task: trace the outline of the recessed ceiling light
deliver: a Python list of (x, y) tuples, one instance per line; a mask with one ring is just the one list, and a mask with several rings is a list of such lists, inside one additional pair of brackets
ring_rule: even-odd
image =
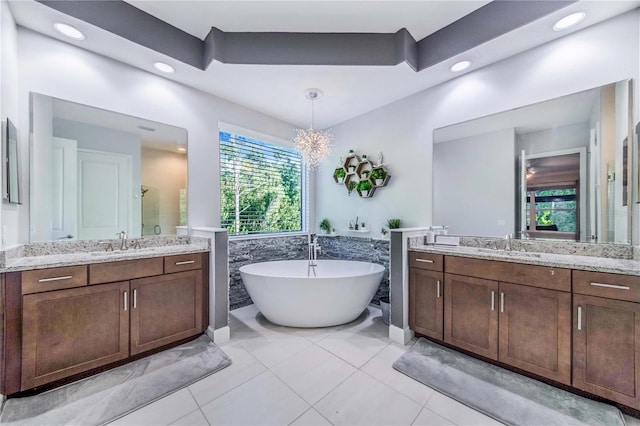
[(553, 27), (554, 30), (559, 31), (563, 30), (575, 25), (584, 19), (587, 15), (583, 12), (575, 12), (563, 18), (556, 22), (556, 23)]
[(468, 68), (471, 64), (471, 62), (467, 60), (463, 60), (458, 62), (451, 66), (450, 70), (453, 72), (459, 72), (464, 70)]
[(75, 40), (81, 40), (85, 39), (85, 35), (80, 31), (76, 28), (70, 25), (62, 23), (54, 23), (54, 29), (59, 32), (59, 33)]
[(186, 152), (186, 148), (184, 147), (177, 147), (177, 150), (180, 152)]
[(154, 62), (154, 67), (158, 70), (165, 73), (174, 73), (175, 69), (170, 65), (166, 63), (162, 62)]
[(143, 125), (138, 125), (137, 128), (143, 130), (150, 131), (152, 132), (156, 130), (155, 128)]

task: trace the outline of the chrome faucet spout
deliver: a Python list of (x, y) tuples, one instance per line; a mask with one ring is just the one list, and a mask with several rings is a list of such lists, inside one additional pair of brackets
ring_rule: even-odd
[(510, 233), (509, 233), (505, 235), (505, 250), (508, 251), (512, 251), (512, 241), (513, 235)]
[(128, 249), (127, 242), (127, 234), (124, 230), (119, 233), (118, 234), (121, 241), (120, 251), (121, 250), (126, 250)]

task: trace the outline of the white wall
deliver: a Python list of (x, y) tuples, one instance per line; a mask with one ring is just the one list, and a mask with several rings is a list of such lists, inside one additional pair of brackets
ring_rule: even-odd
[[(638, 11), (633, 11), (623, 15), (492, 65), (468, 73), (450, 81), (333, 127), (336, 146), (328, 164), (318, 171), (317, 218), (326, 217), (343, 229), (351, 218), (360, 215), (377, 230), (390, 217), (402, 217), (406, 226), (424, 226), (432, 223), (432, 151), (433, 129), (588, 89), (628, 78), (638, 79), (639, 56)], [(383, 152), (389, 169), (393, 176), (389, 186), (380, 190), (370, 199), (348, 198), (345, 190), (335, 185), (329, 185), (335, 164), (351, 147), (366, 153)], [(638, 121), (638, 108), (636, 108), (634, 122)], [(637, 87), (634, 102), (637, 106)], [(637, 239), (640, 230), (634, 230)]]
[(581, 147), (588, 148), (590, 137), (590, 129), (588, 121), (569, 125), (529, 132), (516, 134), (516, 156), (523, 150), (528, 154), (535, 154)]
[[(293, 127), (289, 124), (241, 106), (155, 75), (41, 35), (23, 28), (18, 28), (19, 99), (20, 129), (28, 129), (29, 92), (34, 92), (135, 116), (184, 128), (188, 130), (188, 220), (190, 226), (219, 226), (219, 189), (218, 134), (217, 123), (221, 121), (275, 136), (287, 140), (293, 136)], [(28, 206), (21, 210), (19, 242), (28, 242)], [(26, 151), (27, 143), (26, 132), (21, 132), (19, 139), (21, 150)], [(23, 193), (28, 204), (28, 186)], [(21, 170), (28, 170), (26, 158)]]
[(503, 237), (506, 233), (516, 233), (515, 220), (515, 187), (516, 183), (515, 170), (515, 141), (514, 128), (434, 144), (433, 155), (436, 160), (433, 165), (433, 204), (439, 208), (434, 209), (433, 220), (435, 225), (449, 225), (451, 234)]
[[(8, 4), (7, 0), (0, 0), (0, 114), (3, 125), (1, 130), (4, 132), (7, 117), (16, 125), (19, 139), (27, 140), (29, 129), (19, 124), (18, 116), (18, 54), (16, 25)], [(0, 246), (12, 245), (17, 243), (21, 216), (25, 209), (21, 205), (12, 204), (2, 201), (2, 207), (0, 211)], [(27, 149), (23, 146), (19, 146), (19, 155), (21, 159), (20, 169), (21, 175), (19, 182), (22, 198), (26, 197), (25, 187), (28, 183), (26, 171), (24, 164), (27, 158)], [(4, 180), (4, 164), (2, 170)]]

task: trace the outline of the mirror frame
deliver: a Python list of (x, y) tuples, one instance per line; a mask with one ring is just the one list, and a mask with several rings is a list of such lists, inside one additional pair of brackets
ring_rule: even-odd
[(17, 131), (15, 126), (8, 117), (6, 121), (5, 131), (3, 135), (4, 142), (3, 146), (5, 169), (3, 195), (3, 199), (12, 204), (21, 204), (20, 199), (20, 190), (19, 179)]

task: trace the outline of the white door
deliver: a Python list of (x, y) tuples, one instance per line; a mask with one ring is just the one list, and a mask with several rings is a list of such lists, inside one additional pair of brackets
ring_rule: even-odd
[(53, 137), (52, 160), (52, 239), (77, 239), (77, 213), (78, 209), (77, 196), (77, 141), (73, 140)]
[(88, 150), (78, 150), (78, 238), (83, 239), (115, 239), (120, 231), (125, 231), (129, 234), (132, 229), (132, 208), (131, 204), (132, 194), (132, 159), (130, 155)]

